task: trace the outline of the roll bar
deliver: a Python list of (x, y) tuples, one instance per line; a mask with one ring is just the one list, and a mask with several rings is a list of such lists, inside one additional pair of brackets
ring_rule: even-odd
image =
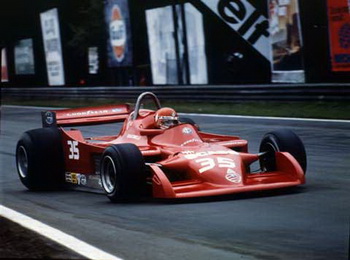
[(160, 102), (156, 95), (154, 93), (150, 92), (145, 92), (141, 94), (140, 94), (136, 102), (135, 107), (134, 113), (132, 117), (132, 120), (136, 120), (139, 114), (140, 107), (144, 98), (149, 97), (153, 100), (158, 110), (159, 109), (161, 108)]

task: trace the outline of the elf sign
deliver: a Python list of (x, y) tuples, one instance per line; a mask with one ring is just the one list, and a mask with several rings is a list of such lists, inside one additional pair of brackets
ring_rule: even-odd
[(201, 0), (206, 5), (218, 16), (234, 30), (239, 34), (250, 44), (267, 59), (270, 60), (271, 54), (269, 38), (270, 35), (269, 30), (269, 23), (267, 17), (263, 15), (261, 11), (257, 9), (246, 0)]

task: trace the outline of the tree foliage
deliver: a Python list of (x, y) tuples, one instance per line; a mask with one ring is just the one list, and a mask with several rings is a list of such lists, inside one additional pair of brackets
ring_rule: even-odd
[(75, 49), (80, 54), (86, 53), (88, 47), (95, 46), (100, 46), (103, 44), (105, 35), (105, 28), (104, 15), (103, 10), (104, 4), (103, 0), (83, 0), (79, 1), (75, 1), (76, 3), (72, 4), (75, 10), (72, 10), (72, 16), (70, 20), (69, 27), (71, 31), (72, 35), (68, 41), (68, 45)]

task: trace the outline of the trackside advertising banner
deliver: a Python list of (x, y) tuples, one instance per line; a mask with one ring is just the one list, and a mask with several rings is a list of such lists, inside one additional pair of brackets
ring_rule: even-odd
[(329, 30), (330, 44), (330, 48), (332, 67), (332, 71), (350, 71), (350, 0), (328, 0), (328, 8)]
[(107, 0), (105, 4), (105, 19), (108, 29), (107, 53), (108, 57), (108, 67), (114, 67), (131, 66), (133, 57), (132, 50), (132, 41), (130, 21), (128, 2), (127, 0)]
[(8, 72), (7, 63), (6, 50), (7, 49), (3, 48), (1, 50), (1, 82), (8, 82)]
[(175, 32), (172, 9), (171, 6), (164, 7), (148, 10), (146, 12), (146, 17), (150, 52), (152, 69), (153, 84), (178, 84), (177, 74), (178, 74), (176, 63), (176, 59)]
[(269, 14), (270, 36), (272, 51), (271, 66), (272, 64), (272, 82), (301, 83), (305, 82), (305, 77), (302, 54), (302, 49), (303, 45), (301, 33), (300, 20), (298, 2), (297, 0), (268, 0)]
[(187, 30), (187, 41), (189, 58), (190, 76), (190, 84), (208, 84), (207, 65), (207, 60), (205, 50), (205, 41), (203, 19), (202, 15), (191, 3), (185, 3), (185, 14)]
[[(185, 48), (187, 47), (190, 84), (208, 84), (207, 67), (207, 63), (205, 51), (205, 41), (202, 15), (192, 4), (186, 3), (182, 11), (181, 5), (176, 5), (174, 9), (170, 6), (168, 6), (152, 9), (146, 11), (146, 16), (149, 46), (151, 57), (151, 63), (153, 82), (155, 84), (179, 84), (179, 69), (184, 78), (186, 72), (185, 67)], [(183, 14), (185, 18), (183, 22), (181, 18)], [(177, 26), (177, 34), (175, 31), (175, 23)], [(173, 19), (175, 13), (178, 19)], [(187, 38), (187, 45), (186, 47), (184, 43)], [(178, 57), (175, 53), (178, 48)], [(186, 25), (186, 32), (184, 29)]]
[(270, 37), (269, 28), (269, 24), (268, 19), (263, 13), (250, 3), (253, 1), (245, 0), (201, 0), (206, 5), (221, 19), (235, 31), (267, 59), (270, 60), (270, 46), (269, 35)]
[(49, 84), (51, 86), (60, 86), (65, 84), (64, 68), (63, 61), (61, 43), (59, 23), (58, 16), (58, 12), (56, 8), (55, 8), (40, 14), (43, 39), (45, 52), (47, 72)]
[(89, 47), (88, 50), (88, 56), (89, 70), (89, 74), (98, 74), (99, 69), (99, 65), (98, 48), (96, 47)]
[(15, 64), (15, 70), (17, 75), (31, 75), (35, 73), (34, 64), (33, 43), (32, 39), (23, 39), (25, 40), (20, 40), (15, 46), (14, 50)]

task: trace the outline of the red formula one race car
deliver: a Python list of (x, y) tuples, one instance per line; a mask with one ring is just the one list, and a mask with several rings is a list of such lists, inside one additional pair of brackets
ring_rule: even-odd
[[(30, 190), (56, 189), (68, 183), (77, 187), (103, 188), (109, 199), (113, 201), (125, 201), (137, 199), (147, 194), (157, 198), (183, 198), (229, 194), (243, 192), (265, 190), (294, 186), (305, 183), (306, 157), (304, 146), (297, 135), (288, 130), (273, 131), (265, 135), (261, 142), (259, 154), (252, 154), (247, 152), (247, 141), (235, 136), (230, 136), (207, 133), (200, 131), (198, 126), (190, 119), (179, 119), (176, 112), (170, 108), (161, 108), (159, 101), (153, 93), (147, 92), (140, 95), (133, 110), (127, 105), (122, 105), (48, 111), (42, 113), (43, 128), (26, 131), (18, 142), (16, 152), (16, 162), (20, 180)], [(87, 137), (83, 135), (81, 130), (71, 128), (72, 126), (97, 125), (115, 122), (123, 123), (119, 135)], [(140, 109), (146, 98), (153, 100), (157, 110)], [(262, 168), (257, 171), (251, 171), (251, 165), (255, 162)]]

